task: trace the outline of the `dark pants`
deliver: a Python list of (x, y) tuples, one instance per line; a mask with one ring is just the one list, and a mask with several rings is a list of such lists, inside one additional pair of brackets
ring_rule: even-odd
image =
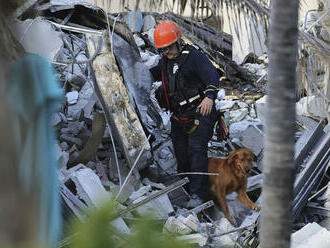
[[(208, 159), (207, 155), (208, 141), (212, 138), (214, 125), (219, 115), (214, 106), (211, 112), (208, 116), (199, 116), (199, 124), (196, 130), (191, 134), (184, 133), (184, 124), (172, 118), (171, 119), (171, 137), (173, 144), (178, 166), (178, 172), (208, 172)], [(188, 175), (190, 182), (188, 187), (191, 194), (196, 194), (203, 199), (206, 199), (208, 176), (204, 175)]]

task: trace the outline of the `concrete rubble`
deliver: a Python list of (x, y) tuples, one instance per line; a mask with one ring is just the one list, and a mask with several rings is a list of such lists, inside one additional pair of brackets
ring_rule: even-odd
[[(125, 13), (124, 18), (109, 13), (107, 20), (100, 18), (96, 22), (95, 13), (104, 13), (98, 8), (78, 1), (69, 6), (58, 2), (51, 11), (43, 10), (42, 17), (27, 21), (17, 21), (16, 28), (21, 31), (17, 40), (23, 43), (27, 51), (46, 56), (53, 64), (58, 78), (62, 85), (66, 99), (60, 111), (52, 117), (52, 125), (56, 127), (58, 140), (57, 155), (61, 194), (63, 200), (68, 210), (80, 219), (85, 218), (84, 211), (91, 207), (100, 207), (103, 201), (115, 198), (121, 205), (121, 210), (129, 212), (131, 218), (152, 213), (153, 217), (163, 223), (163, 231), (178, 234), (180, 239), (201, 246), (226, 247), (258, 239), (257, 234), (251, 226), (258, 223), (259, 213), (247, 209), (235, 201), (236, 194), (227, 195), (230, 212), (235, 219), (238, 226), (232, 226), (224, 217), (217, 204), (210, 205), (198, 210), (199, 218), (195, 212), (189, 212), (177, 203), (189, 199), (182, 186), (170, 193), (165, 190), (180, 179), (176, 175), (176, 162), (171, 141), (169, 137), (169, 114), (161, 110), (154, 98), (154, 90), (161, 85), (159, 81), (153, 83), (148, 69), (157, 64), (160, 56), (153, 46), (153, 31), (156, 24), (163, 17), (176, 20), (183, 27), (183, 35), (189, 35), (189, 30), (183, 23), (200, 26), (192, 21), (182, 19), (171, 13), (160, 15), (132, 11)], [(248, 178), (247, 192), (252, 199), (260, 204), (262, 177), (263, 140), (267, 98), (265, 94), (268, 60), (264, 45), (258, 44), (258, 51), (253, 64), (247, 56), (254, 44), (248, 43), (238, 50), (236, 33), (234, 56), (239, 65), (232, 61), (228, 64), (227, 81), (223, 81), (224, 88), (216, 101), (216, 108), (223, 113), (229, 128), (228, 140), (218, 142), (214, 134), (209, 146), (209, 156), (227, 156), (232, 149), (228, 141), (235, 147), (249, 147), (258, 158)], [(321, 228), (315, 223), (308, 224), (316, 216), (321, 220), (330, 218), (324, 212), (310, 213), (311, 209), (316, 209), (315, 205), (308, 205), (306, 197), (316, 192), (328, 182), (323, 159), (316, 160), (314, 168), (321, 168), (324, 174), (317, 177), (311, 172), (304, 172), (304, 167), (318, 150), (320, 158), (328, 152), (319, 149), (318, 138), (325, 142), (330, 128), (326, 129), (322, 118), (328, 118), (328, 106), (324, 104), (324, 99), (315, 95), (308, 95), (297, 100), (297, 122), (296, 145), (297, 178), (304, 178), (299, 184), (317, 179), (320, 183), (308, 189), (309, 194), (301, 198), (297, 195), (297, 208), (302, 217), (295, 220), (296, 231), (292, 236), (292, 246), (299, 248), (306, 247), (318, 238), (325, 242), (329, 242), (329, 231)], [(200, 31), (200, 38), (191, 39), (220, 67), (225, 63), (222, 56), (229, 56), (232, 43), (223, 48), (223, 55), (212, 53), (202, 40), (205, 30)], [(66, 24), (58, 29), (59, 20), (73, 8), (79, 16), (79, 10), (74, 7), (79, 5), (85, 12), (87, 20), (75, 23), (66, 20)], [(127, 234), (131, 232), (127, 216), (121, 216), (111, 223), (117, 231)], [(40, 40), (46, 47), (30, 44), (37, 28), (42, 28), (47, 35), (42, 35), (45, 40)], [(108, 20), (114, 32), (109, 39), (106, 27)], [(226, 34), (211, 32), (215, 39), (220, 36), (230, 40)], [(257, 32), (251, 25), (246, 32), (251, 34)], [(82, 29), (76, 30), (72, 24), (79, 24)], [(329, 202), (318, 206), (328, 208)], [(258, 32), (264, 27), (258, 22)], [(308, 240), (304, 240), (305, 236), (310, 236)], [(125, 185), (124, 180), (130, 175)], [(328, 74), (324, 73), (323, 81)], [(151, 140), (146, 136), (153, 135)], [(117, 23), (114, 28), (114, 18)]]

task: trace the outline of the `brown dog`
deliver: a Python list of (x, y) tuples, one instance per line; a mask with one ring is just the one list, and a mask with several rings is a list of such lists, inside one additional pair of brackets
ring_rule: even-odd
[(227, 219), (234, 225), (234, 221), (229, 213), (226, 199), (226, 195), (236, 191), (238, 195), (236, 199), (248, 208), (255, 210), (259, 210), (259, 206), (252, 202), (246, 193), (247, 183), (247, 173), (252, 167), (253, 158), (255, 157), (253, 153), (250, 149), (246, 148), (242, 148), (231, 151), (227, 158), (210, 158), (208, 165), (208, 172), (213, 173), (219, 173), (219, 175), (213, 175), (209, 176), (210, 186), (211, 191), (217, 198), (220, 205), (222, 211)]

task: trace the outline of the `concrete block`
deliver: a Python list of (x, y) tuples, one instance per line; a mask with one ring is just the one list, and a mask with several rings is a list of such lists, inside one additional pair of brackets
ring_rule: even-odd
[(247, 188), (247, 192), (252, 191), (258, 188), (261, 188), (262, 187), (263, 179), (263, 174), (261, 174), (257, 175), (248, 177)]
[(58, 113), (60, 116), (62, 120), (62, 122), (67, 123), (67, 119), (65, 115), (61, 112), (58, 112)]
[(65, 77), (67, 81), (68, 82), (73, 85), (75, 85), (79, 87), (79, 89), (85, 84), (86, 80), (87, 79), (83, 77), (78, 74), (66, 73)]
[(167, 187), (163, 184), (161, 183), (155, 183), (149, 180), (151, 179), (147, 178), (144, 178), (142, 182), (143, 184), (148, 186), (149, 185), (154, 188), (162, 190), (163, 189)]
[(165, 142), (158, 148), (158, 149), (154, 151), (154, 158), (157, 163), (164, 171), (168, 171), (170, 169), (175, 167), (176, 165), (176, 159), (173, 152), (173, 146), (171, 142), (169, 141)]
[(142, 31), (145, 32), (156, 27), (156, 22), (154, 17), (150, 15), (145, 15), (147, 16), (144, 16), (143, 20), (143, 24)]
[(78, 101), (79, 94), (78, 91), (74, 91), (66, 93), (66, 98), (67, 102), (69, 105), (76, 104)]
[(63, 32), (58, 32), (53, 29), (52, 25), (42, 18), (40, 17), (33, 19), (29, 19), (23, 22), (19, 21), (13, 21), (10, 26), (13, 32), (12, 33), (16, 38), (18, 42), (22, 44), (24, 48), (26, 53), (38, 54), (44, 57), (49, 61), (54, 61), (55, 57), (63, 46), (63, 42), (59, 35)]
[(69, 145), (65, 142), (61, 142), (60, 146), (63, 151), (67, 151), (69, 149)]
[(132, 32), (141, 32), (143, 24), (143, 20), (142, 13), (138, 8), (136, 11), (132, 11), (128, 12), (125, 18), (126, 23), (131, 31)]
[(305, 145), (311, 137), (313, 133), (313, 131), (311, 130), (304, 130), (298, 140), (296, 141), (295, 146), (295, 157), (297, 157), (298, 156)]
[(61, 135), (60, 136), (60, 141), (63, 141), (68, 143), (72, 145), (77, 144), (75, 145), (82, 146), (82, 142), (81, 139), (69, 136), (70, 135), (63, 134)]
[(68, 126), (67, 126), (70, 130), (71, 133), (76, 136), (77, 135), (85, 128), (85, 123), (82, 121), (71, 121), (73, 122), (68, 122)]
[(265, 122), (266, 117), (265, 119), (266, 107), (267, 95), (264, 96), (256, 101), (255, 104), (256, 111), (257, 113), (257, 117), (260, 121)]
[(132, 233), (131, 232), (130, 230), (123, 219), (122, 218), (118, 218), (116, 219), (109, 224), (116, 230), (121, 233), (128, 234)]
[(140, 47), (146, 46), (145, 45), (145, 44), (144, 40), (137, 35), (138, 34), (133, 34), (133, 37), (137, 46)]
[(148, 186), (144, 186), (142, 187), (138, 190), (132, 193), (129, 198), (132, 202), (141, 197), (144, 195), (145, 195), (151, 191), (151, 187), (149, 184)]
[(178, 239), (186, 242), (192, 244), (197, 244), (201, 247), (205, 246), (207, 242), (208, 237), (201, 234), (197, 233), (196, 234), (192, 234), (181, 236), (178, 237)]
[(326, 248), (330, 247), (330, 232), (326, 229), (314, 222), (315, 223), (310, 223), (308, 224), (298, 231), (292, 234), (291, 239), (291, 247), (294, 248), (306, 248), (313, 247), (322, 248)]
[(70, 157), (68, 152), (63, 151), (57, 160), (58, 166), (58, 168), (66, 168), (67, 166), (68, 160), (69, 162), (69, 157)]
[(300, 99), (296, 104), (296, 111), (297, 115), (302, 115), (311, 117), (316, 118), (326, 118), (327, 116), (327, 106), (323, 98), (322, 97), (312, 96), (308, 96)]
[(62, 118), (61, 117), (58, 113), (54, 113), (51, 118), (51, 125), (56, 127), (57, 126), (62, 122)]
[(197, 217), (192, 214), (191, 214), (186, 217), (185, 217), (181, 215), (178, 216), (177, 219), (191, 229), (196, 232), (198, 231), (198, 226), (200, 222), (199, 221)]
[(247, 108), (242, 108), (235, 110), (230, 111), (230, 121), (231, 123), (240, 121), (244, 119), (248, 114), (249, 113), (249, 109), (246, 107)]
[(80, 119), (82, 115), (82, 110), (88, 102), (87, 100), (81, 99), (80, 99), (77, 103), (73, 105), (69, 105), (68, 108), (67, 115), (73, 120), (80, 120)]
[(98, 176), (89, 168), (84, 168), (76, 171), (72, 174), (71, 178), (75, 184), (76, 186), (77, 192), (80, 198), (84, 200), (87, 204), (89, 206), (100, 207), (103, 202), (111, 199), (111, 194), (105, 190)]
[[(174, 211), (173, 207), (167, 195), (166, 194), (154, 199), (147, 203), (141, 206), (136, 209), (136, 212), (142, 215), (151, 214), (155, 215), (156, 218), (167, 219), (170, 213), (171, 215)], [(145, 198), (150, 195), (145, 195), (133, 201), (133, 204), (137, 203), (145, 199)], [(154, 190), (153, 193), (155, 192)]]
[(297, 115), (296, 117), (296, 121), (300, 124), (301, 124), (303, 128), (312, 130), (315, 129), (315, 128), (318, 124), (318, 122), (314, 120), (313, 119), (306, 116), (301, 115)]
[(190, 228), (182, 222), (176, 218), (172, 216), (168, 218), (164, 225), (163, 230), (164, 232), (175, 233), (179, 234), (184, 235), (192, 233), (193, 229)]
[(264, 136), (262, 131), (254, 125), (251, 125), (247, 127), (247, 128), (243, 133), (240, 139), (243, 146), (251, 149), (255, 154), (257, 156), (259, 155), (263, 148), (263, 136)]

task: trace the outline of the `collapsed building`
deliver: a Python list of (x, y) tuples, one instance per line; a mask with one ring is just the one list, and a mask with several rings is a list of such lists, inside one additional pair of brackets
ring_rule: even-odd
[[(162, 14), (151, 12), (131, 11), (120, 13), (105, 13), (101, 8), (77, 0), (72, 4), (64, 4), (60, 1), (37, 1), (17, 13), (17, 19), (13, 27), (17, 40), (22, 43), (26, 51), (43, 55), (52, 63), (65, 94), (65, 102), (52, 119), (52, 124), (57, 130), (58, 165), (61, 197), (65, 218), (73, 215), (82, 220), (86, 217), (85, 210), (91, 207), (99, 207), (103, 200), (114, 198), (121, 204), (121, 211), (112, 225), (117, 231), (127, 234), (131, 232), (129, 224), (137, 216), (152, 211), (164, 225), (164, 231), (176, 233), (189, 242), (204, 246), (216, 246), (237, 245), (257, 247), (259, 230), (259, 213), (246, 209), (235, 201), (235, 194), (229, 195), (227, 199), (231, 215), (235, 218), (237, 225), (233, 226), (224, 218), (217, 204), (211, 200), (192, 210), (183, 209), (182, 203), (190, 197), (183, 187), (189, 180), (176, 174), (176, 163), (170, 138), (169, 114), (160, 108), (154, 96), (155, 89), (160, 86), (160, 82), (153, 82), (149, 70), (152, 66), (156, 65), (160, 57), (153, 45), (153, 30), (159, 21), (167, 19), (173, 20), (180, 26), (185, 42), (193, 44), (203, 51), (216, 66), (221, 76), (221, 90), (218, 95), (217, 109), (223, 112), (228, 123), (230, 136), (227, 140), (219, 141), (215, 134), (209, 145), (209, 156), (226, 156), (232, 149), (245, 146), (252, 149), (258, 159), (248, 178), (248, 195), (260, 205), (262, 180), (264, 121), (268, 59), (263, 47), (260, 55), (250, 54), (240, 55), (233, 61), (233, 46), (237, 40), (232, 36), (199, 22), (169, 12)], [(327, 187), (329, 180), (328, 171), (330, 140), (327, 111), (327, 88), (329, 81), (329, 66), (324, 59), (317, 63), (320, 43), (322, 47), (321, 57), (328, 57), (330, 49), (322, 25), (307, 22), (308, 14), (303, 25), (300, 64), (302, 87), (297, 98), (296, 166), (295, 194), (293, 210), (295, 232), (307, 228), (307, 223), (316, 222), (328, 228), (328, 206)], [(254, 3), (241, 8), (257, 8), (261, 19), (269, 15), (269, 9), (253, 1), (245, 1)], [(318, 73), (310, 77), (305, 68), (311, 68), (318, 64)], [(304, 30), (319, 32), (312, 35)]]

